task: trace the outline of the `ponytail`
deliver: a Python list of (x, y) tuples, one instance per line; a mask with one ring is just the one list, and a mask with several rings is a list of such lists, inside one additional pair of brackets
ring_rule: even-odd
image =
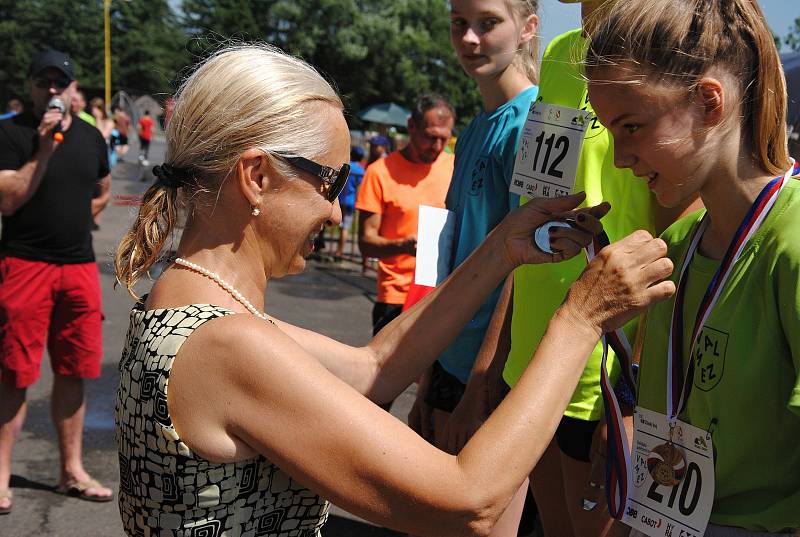
[(177, 218), (178, 189), (167, 187), (158, 181), (144, 193), (139, 213), (133, 226), (123, 238), (117, 250), (114, 263), (117, 282), (125, 286), (129, 294), (138, 301), (140, 297), (133, 290), (134, 285), (158, 260), (163, 247), (174, 229)]

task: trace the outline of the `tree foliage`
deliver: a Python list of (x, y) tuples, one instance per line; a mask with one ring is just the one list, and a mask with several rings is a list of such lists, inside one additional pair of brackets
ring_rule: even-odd
[(788, 46), (794, 51), (800, 51), (800, 18), (796, 18), (788, 33), (784, 39), (784, 43)]
[[(391, 101), (409, 107), (422, 92), (440, 92), (454, 104), (462, 124), (476, 113), (481, 101), (474, 83), (466, 77), (456, 59), (449, 41), (449, 19), (446, 0), (182, 0), (179, 15), (169, 9), (177, 0), (113, 0), (111, 4), (112, 68), (113, 91), (123, 89), (133, 94), (171, 94), (188, 67), (231, 40), (268, 42), (311, 63), (340, 90), (350, 115), (374, 103)], [(7, 45), (0, 50), (0, 97), (3, 102), (13, 96), (27, 96), (27, 68), (33, 53), (49, 47), (67, 52), (73, 57), (81, 85), (100, 94), (104, 86), (103, 0), (0, 0), (0, 40)], [(351, 124), (359, 122), (351, 115)]]
[[(33, 55), (41, 50), (51, 48), (67, 52), (75, 63), (77, 77), (81, 85), (98, 93), (105, 87), (103, 0), (74, 1), (70, 0), (0, 0), (0, 39), (5, 45), (0, 51), (0, 92), (3, 102), (13, 96), (26, 98), (28, 93), (26, 82), (28, 66)], [(184, 46), (186, 38), (177, 18), (170, 10), (167, 0), (115, 0), (111, 5), (112, 82), (114, 90), (124, 89), (134, 93), (156, 93), (171, 91), (175, 71), (187, 63), (188, 56)]]
[(463, 122), (475, 114), (480, 104), (479, 96), (474, 84), (466, 77), (456, 59), (449, 41), (449, 17), (445, 0), (396, 0), (390, 1), (365, 0), (184, 0), (182, 9), (187, 32), (194, 37), (190, 49), (201, 58), (228, 36), (248, 40), (263, 40), (304, 59), (321, 71), (342, 92), (348, 112), (354, 113), (370, 104), (391, 101), (409, 107), (420, 94), (431, 91), (441, 93), (452, 102)]

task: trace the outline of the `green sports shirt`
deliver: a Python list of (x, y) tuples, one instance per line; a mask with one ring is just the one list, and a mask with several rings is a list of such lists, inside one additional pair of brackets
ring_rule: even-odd
[[(681, 419), (701, 429), (711, 429), (715, 456), (715, 497), (711, 517), (711, 523), (761, 531), (776, 532), (800, 526), (800, 182), (792, 179), (786, 186), (760, 228), (745, 247), (699, 337), (694, 353), (695, 367), (691, 392)], [(666, 403), (667, 346), (674, 298), (653, 306), (648, 313), (639, 373), (638, 405), (664, 414)], [(684, 306), (684, 356), (688, 358), (691, 333), (701, 299), (720, 263), (696, 253), (689, 267)], [(676, 222), (662, 235), (669, 247), (668, 254), (678, 268), (684, 259), (694, 229), (705, 210), (701, 210)], [(673, 275), (674, 282), (680, 276), (677, 268)]]
[[(608, 201), (612, 206), (611, 212), (602, 221), (611, 241), (616, 241), (639, 229), (654, 231), (653, 216), (654, 200), (644, 181), (636, 177), (628, 170), (617, 169), (613, 162), (613, 137), (598, 121), (593, 120), (587, 128), (577, 170), (575, 191), (586, 191), (586, 203), (593, 205)], [(503, 374), (504, 380), (511, 386), (516, 384), (532, 357), (553, 315), (563, 301), (570, 286), (581, 274), (586, 264), (585, 256), (580, 255), (560, 264), (528, 265), (520, 267), (514, 271), (514, 296), (511, 333), (512, 343)], [(580, 68), (585, 54), (586, 40), (579, 29), (558, 36), (549, 45), (543, 57), (539, 97), (543, 102), (591, 111), (586, 83)], [(599, 379), (602, 348), (599, 344), (591, 356), (565, 413), (569, 417), (586, 420), (599, 420), (603, 413)], [(636, 325), (632, 323), (626, 329), (632, 344)], [(612, 350), (608, 363), (617, 364)], [(619, 366), (613, 365), (612, 376), (616, 374)]]

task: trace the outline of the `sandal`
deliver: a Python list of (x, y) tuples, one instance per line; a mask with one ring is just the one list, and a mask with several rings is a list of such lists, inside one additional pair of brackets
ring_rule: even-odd
[[(0, 492), (0, 500), (11, 500), (13, 495), (11, 489), (2, 489)], [(12, 505), (10, 502), (7, 507), (0, 507), (0, 515), (4, 515), (10, 513), (12, 509)]]
[(92, 488), (106, 488), (94, 479), (89, 479), (84, 481), (76, 482), (56, 487), (55, 491), (56, 493), (92, 502), (108, 502), (114, 499), (114, 494), (107, 496), (89, 495), (86, 491)]

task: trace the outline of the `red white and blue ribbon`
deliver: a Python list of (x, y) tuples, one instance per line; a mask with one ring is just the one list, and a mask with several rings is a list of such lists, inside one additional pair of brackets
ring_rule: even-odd
[(670, 424), (674, 424), (686, 405), (691, 389), (694, 370), (694, 362), (692, 358), (697, 339), (716, 303), (726, 282), (742, 252), (752, 236), (756, 233), (772, 208), (784, 186), (788, 183), (790, 176), (797, 174), (799, 169), (793, 160), (792, 165), (784, 176), (775, 178), (764, 187), (750, 208), (729, 245), (717, 271), (713, 277), (700, 303), (691, 336), (689, 361), (685, 375), (683, 368), (684, 361), (683, 350), (683, 326), (684, 298), (688, 268), (709, 223), (706, 213), (696, 227), (687, 252), (682, 263), (672, 314), (668, 345), (666, 411)]
[[(636, 391), (631, 366), (633, 355), (632, 349), (622, 328), (603, 335), (602, 339), (603, 351), (600, 370), (601, 380), (601, 389), (607, 426), (607, 440), (606, 493), (609, 512), (614, 519), (622, 518), (629, 491), (632, 487), (631, 458), (622, 413), (607, 371), (608, 347), (611, 346), (619, 360), (622, 370), (623, 379), (628, 385), (631, 391)], [(587, 248), (586, 254), (589, 262), (602, 247), (606, 247), (610, 242), (605, 232), (601, 232)]]

